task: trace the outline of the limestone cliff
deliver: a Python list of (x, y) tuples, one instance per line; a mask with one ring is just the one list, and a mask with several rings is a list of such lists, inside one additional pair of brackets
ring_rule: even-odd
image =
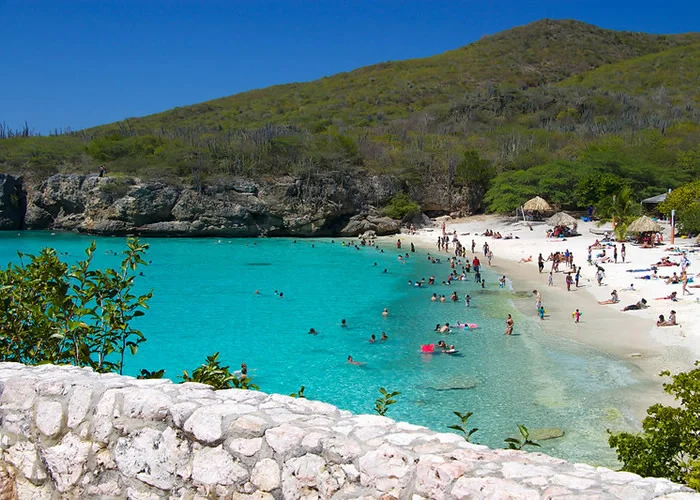
[[(386, 205), (395, 194), (408, 188), (404, 183), (389, 175), (320, 174), (306, 177), (283, 177), (262, 180), (238, 179), (222, 180), (199, 189), (136, 179), (70, 174), (57, 174), (37, 185), (25, 186), (20, 178), (0, 174), (0, 229), (39, 229), (68, 230), (105, 235), (137, 234), (163, 236), (355, 236), (370, 230), (379, 235), (393, 234), (399, 232), (400, 222), (380, 215), (378, 208)], [(433, 213), (448, 213), (455, 206), (468, 211), (471, 202), (461, 194), (449, 192), (436, 183), (410, 188), (412, 197)]]

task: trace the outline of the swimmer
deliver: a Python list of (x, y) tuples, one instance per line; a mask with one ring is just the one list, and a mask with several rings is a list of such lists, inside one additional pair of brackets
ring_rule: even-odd
[(353, 360), (352, 356), (349, 355), (347, 359), (348, 363), (354, 365), (360, 366), (365, 364), (364, 362), (360, 362)]
[(256, 295), (260, 295), (259, 289), (258, 291), (256, 288), (255, 293)]
[(385, 332), (382, 332), (380, 340), (383, 341), (389, 340), (388, 339), (388, 337)]
[(450, 331), (449, 323), (445, 323), (440, 329), (440, 333), (449, 333)]
[(465, 297), (465, 307), (469, 307), (470, 306), (470, 302), (471, 298), (469, 294), (468, 293)]
[(434, 330), (436, 332), (440, 332), (441, 326), (439, 323), (437, 324), (436, 325), (436, 326)]
[(247, 364), (242, 362), (241, 367), (239, 378), (244, 379), (247, 377)]
[(341, 321), (341, 325), (339, 326), (343, 327), (347, 327), (347, 324), (346, 319), (342, 319)]
[(313, 335), (317, 335), (318, 333), (314, 328), (310, 328), (310, 330), (306, 333)]
[(382, 311), (382, 316), (386, 317), (387, 316), (389, 315), (388, 308), (384, 308), (383, 313)]
[(436, 302), (438, 300), (437, 295), (436, 293), (433, 293), (432, 297), (431, 295), (431, 300), (432, 302)]
[(505, 335), (512, 335), (514, 327), (514, 322), (510, 313), (509, 315), (508, 313), (506, 323), (506, 328), (504, 334)]
[(283, 298), (284, 295), (283, 292), (280, 292), (279, 295), (280, 298)]
[(370, 343), (374, 343), (376, 342), (376, 338), (375, 334), (372, 334), (369, 340)]

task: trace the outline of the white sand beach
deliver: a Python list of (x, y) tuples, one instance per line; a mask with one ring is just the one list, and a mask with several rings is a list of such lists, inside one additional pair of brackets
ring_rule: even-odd
[[(610, 229), (610, 224), (600, 227), (594, 222), (578, 221), (579, 236), (567, 238), (546, 238), (546, 230), (550, 228), (543, 222), (526, 223), (505, 217), (486, 215), (460, 219), (440, 218), (434, 226), (418, 230), (412, 235), (403, 233), (400, 237), (405, 244), (411, 243), (437, 254), (437, 239), (442, 233), (442, 221), (451, 240), (455, 230), (459, 240), (467, 249), (467, 256), (472, 259), (471, 242), (476, 241), (475, 251), (484, 266), (488, 265), (482, 249), (486, 241), (493, 253), (492, 268), (505, 275), (516, 292), (540, 291), (547, 314), (541, 325), (546, 332), (589, 345), (617, 357), (624, 358), (633, 363), (659, 389), (639, 397), (638, 417), (642, 419), (645, 408), (654, 402), (667, 401), (661, 389), (660, 371), (667, 369), (673, 373), (691, 369), (695, 360), (700, 358), (700, 288), (687, 288), (693, 295), (682, 295), (681, 284), (666, 284), (665, 279), (636, 279), (640, 276), (652, 275), (654, 271), (629, 272), (638, 269), (649, 269), (664, 257), (669, 257), (672, 262), (680, 263), (679, 251), (670, 251), (670, 226), (664, 228), (662, 245), (654, 248), (643, 248), (627, 243), (625, 264), (618, 255), (618, 262), (599, 262), (606, 275), (600, 287), (595, 280), (596, 266), (587, 263), (588, 247), (604, 237), (590, 232)], [(547, 286), (552, 263), (547, 261), (543, 272), (539, 274), (537, 260), (540, 253), (546, 259), (552, 252), (568, 250), (574, 254), (573, 263), (581, 267), (580, 285), (567, 292), (565, 280), (567, 268), (562, 264), (553, 275), (553, 286)], [(687, 274), (692, 277), (700, 271), (700, 249), (693, 240), (676, 238), (673, 247), (685, 251), (691, 263)], [(516, 300), (516, 305), (527, 315), (537, 319), (534, 294), (530, 299)], [(676, 311), (678, 326), (656, 327), (660, 313), (667, 319), (672, 309)], [(658, 267), (658, 276), (680, 275), (680, 266)], [(643, 298), (647, 300), (648, 308), (641, 310), (620, 311), (625, 306), (636, 303)], [(610, 299), (612, 290), (617, 290), (621, 302), (602, 306), (599, 301)], [(513, 239), (498, 239), (482, 234), (488, 229), (506, 236), (512, 235)], [(575, 325), (572, 314), (578, 308), (582, 313), (581, 322)], [(676, 290), (678, 301), (656, 299), (669, 296)], [(592, 254), (594, 263), (602, 250), (597, 248)], [(607, 256), (612, 257), (612, 247), (607, 247)], [(454, 247), (451, 242), (449, 253), (454, 256)], [(622, 245), (617, 242), (618, 254)], [(691, 285), (700, 284), (697, 278)], [(532, 257), (530, 262), (520, 261)], [(487, 285), (497, 287), (498, 282)]]

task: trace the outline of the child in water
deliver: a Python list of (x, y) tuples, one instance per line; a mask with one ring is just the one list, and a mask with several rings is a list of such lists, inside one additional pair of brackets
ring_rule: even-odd
[(538, 308), (538, 313), (541, 320), (545, 320), (544, 319), (545, 310), (544, 307), (540, 304)]

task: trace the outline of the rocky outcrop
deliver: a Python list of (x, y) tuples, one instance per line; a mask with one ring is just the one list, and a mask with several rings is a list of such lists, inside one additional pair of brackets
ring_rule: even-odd
[(22, 179), (8, 175), (0, 174), (0, 230), (13, 230), (22, 229), (23, 227), (26, 210), (26, 194), (23, 187)]
[(634, 474), (568, 462), (541, 454), (510, 450), (493, 450), (466, 442), (456, 434), (437, 433), (425, 428), (375, 415), (355, 415), (321, 402), (240, 390), (213, 391), (209, 386), (191, 383), (176, 385), (167, 380), (140, 380), (68, 366), (27, 367), (16, 363), (0, 363), (0, 478), (3, 491), (15, 490), (20, 498), (235, 498), (239, 499), (364, 498), (458, 499), (465, 498), (576, 498), (666, 499), (699, 498), (686, 488), (662, 479), (642, 478)]
[(379, 211), (398, 193), (406, 191), (432, 215), (452, 213), (469, 213), (475, 202), (460, 189), (446, 190), (445, 179), (411, 186), (389, 175), (370, 175), (365, 172), (345, 173), (331, 173), (300, 177), (284, 176), (272, 179), (231, 179), (219, 180), (199, 189), (153, 181), (92, 175), (60, 174), (52, 176), (38, 185), (24, 186), (21, 179), (0, 174), (0, 229), (43, 229), (75, 231), (101, 235), (210, 236), (249, 237), (260, 236), (341, 236), (354, 237), (371, 230), (379, 236), (399, 233), (401, 222), (382, 216)]
[(73, 230), (101, 235), (130, 234), (185, 236), (356, 236), (370, 229), (380, 236), (399, 232), (399, 222), (379, 215), (375, 207), (385, 205), (403, 186), (389, 176), (320, 176), (305, 178), (283, 177), (268, 181), (237, 179), (223, 181), (199, 190), (156, 182), (142, 182), (136, 179), (101, 178), (95, 175), (59, 174), (28, 191), (29, 202), (24, 223), (28, 229)]

